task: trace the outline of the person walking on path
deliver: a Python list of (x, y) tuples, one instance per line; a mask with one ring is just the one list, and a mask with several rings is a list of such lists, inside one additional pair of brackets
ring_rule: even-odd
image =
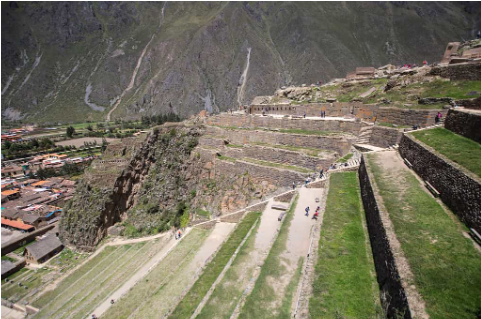
[(321, 169), (320, 172), (319, 178), (322, 179), (323, 177), (323, 171), (325, 170)]
[(308, 205), (305, 210), (306, 212), (305, 216), (307, 216), (308, 218), (309, 214), (310, 208)]
[(303, 117), (306, 118), (306, 111), (304, 111)]
[(292, 185), (293, 190), (295, 190), (296, 186), (294, 181)]

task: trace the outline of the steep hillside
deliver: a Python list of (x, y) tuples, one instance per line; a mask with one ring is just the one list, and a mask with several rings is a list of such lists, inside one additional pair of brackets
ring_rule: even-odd
[(406, 3), (402, 2), (380, 3), (262, 3), (240, 2), (210, 3), (155, 2), (151, 3), (81, 2), (2, 2), (2, 119), (23, 119), (41, 121), (66, 121), (128, 117), (172, 111), (184, 116), (196, 113), (201, 110), (218, 111), (249, 103), (254, 96), (269, 94), (282, 85), (312, 83), (342, 76), (357, 66), (378, 66), (388, 63), (439, 61), (448, 41), (472, 38), (481, 26), (481, 6), (477, 3)]

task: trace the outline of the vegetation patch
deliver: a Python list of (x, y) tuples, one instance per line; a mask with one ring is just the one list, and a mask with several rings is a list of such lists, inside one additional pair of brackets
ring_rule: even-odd
[(345, 163), (353, 157), (353, 153), (350, 153), (341, 158), (336, 161), (339, 163)]
[(257, 264), (251, 260), (251, 253), (255, 248), (255, 242), (260, 223), (257, 223), (256, 227), (239, 251), (236, 257), (222, 279), (216, 287), (209, 299), (199, 314), (196, 318), (200, 319), (221, 318), (229, 318), (233, 312), (237, 304), (241, 298), (248, 282), (252, 277), (253, 272)]
[(251, 142), (250, 144), (269, 147), (274, 148), (292, 151), (299, 152), (301, 152), (307, 155), (317, 157), (324, 157), (327, 155), (331, 155), (335, 153), (334, 151), (322, 150), (314, 148), (306, 147), (298, 147), (289, 145), (269, 144), (261, 142)]
[(375, 180), (394, 227), (395, 232), (414, 275), (414, 281), (426, 304), (426, 310), (431, 318), (476, 318), (481, 312), (481, 302), (481, 257), (470, 239), (463, 236), (464, 226), (454, 221), (443, 209), (432, 196), (423, 190), (419, 182), (411, 172), (405, 169), (395, 170), (378, 165), (377, 154), (369, 154), (368, 158)]
[(286, 250), (289, 230), (294, 214), (298, 199), (298, 195), (290, 208), (286, 213), (285, 219), (280, 229), (279, 234), (270, 251), (263, 265), (259, 276), (251, 293), (247, 298), (244, 306), (241, 311), (239, 318), (254, 318), (258, 319), (271, 318), (291, 318), (291, 309), (292, 299), (300, 277), (300, 272), (303, 262), (303, 258), (299, 258), (296, 267), (296, 272), (290, 281), (284, 294), (281, 307), (277, 308), (275, 316), (269, 305), (276, 301), (278, 298), (272, 283), (279, 281), (284, 276), (287, 269), (285, 261), (281, 259), (281, 254)]
[(452, 161), (464, 167), (481, 178), (481, 145), (478, 143), (470, 139), (454, 133), (447, 129), (438, 127), (432, 129), (419, 131), (411, 133), (414, 137), (437, 151)]
[(254, 223), (259, 217), (261, 213), (259, 212), (249, 212), (242, 220), (228, 239), (222, 246), (211, 261), (206, 267), (201, 275), (189, 291), (177, 306), (169, 318), (190, 318), (205, 295), (211, 287), (214, 282), (218, 277), (235, 251), (247, 234)]
[(333, 173), (330, 178), (330, 185), (326, 209), (324, 214), (319, 245), (319, 252), (315, 270), (315, 279), (313, 285), (313, 292), (309, 302), (310, 318), (374, 318), (380, 315), (379, 296), (373, 261), (370, 257), (370, 248), (366, 240), (368, 236), (363, 226), (364, 211), (361, 205), (359, 184), (356, 172)]
[(278, 163), (261, 160), (254, 159), (250, 158), (243, 158), (244, 161), (264, 166), (274, 167), (276, 168), (290, 170), (295, 171), (301, 173), (312, 173), (313, 171), (309, 169), (301, 167), (289, 165), (280, 164)]

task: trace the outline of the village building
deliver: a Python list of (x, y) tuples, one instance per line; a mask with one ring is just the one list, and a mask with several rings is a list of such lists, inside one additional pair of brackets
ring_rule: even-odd
[(1, 174), (2, 178), (10, 177), (12, 178), (24, 176), (24, 171), (22, 167), (23, 166), (13, 165), (11, 166), (3, 167), (1, 170)]
[(29, 263), (34, 263), (38, 264), (42, 263), (46, 261), (61, 251), (64, 247), (60, 240), (54, 235), (48, 235), (48, 236), (26, 247), (24, 253), (25, 260)]
[(34, 230), (35, 229), (33, 226), (24, 224), (25, 223), (15, 220), (9, 220), (2, 217), (1, 220), (1, 226), (6, 228), (9, 229), (18, 230), (24, 232), (30, 232)]
[(6, 190), (1, 192), (1, 195), (6, 197), (9, 200), (14, 200), (20, 197), (20, 190), (18, 189), (13, 189), (9, 190)]

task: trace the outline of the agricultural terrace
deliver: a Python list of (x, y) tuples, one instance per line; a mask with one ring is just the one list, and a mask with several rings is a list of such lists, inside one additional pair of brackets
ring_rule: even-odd
[(429, 146), (452, 161), (462, 166), (473, 173), (481, 177), (481, 145), (478, 143), (468, 138), (454, 133), (447, 129), (438, 127), (436, 128), (411, 133), (415, 138)]
[[(440, 318), (474, 318), (479, 315), (481, 307), (481, 254), (475, 247), (469, 236), (465, 235), (466, 229), (451, 212), (441, 206), (421, 185), (418, 179), (404, 164), (398, 153), (393, 151), (374, 153), (367, 155), (367, 162), (373, 173), (374, 179), (404, 254), (414, 276), (413, 282), (409, 284), (416, 288), (424, 300), (426, 313), (433, 319)], [(404, 270), (400, 269), (401, 277)]]
[(381, 312), (379, 293), (367, 230), (365, 224), (365, 217), (360, 196), (360, 188), (356, 172), (334, 173), (330, 178), (329, 192), (321, 230), (321, 234), (312, 295), (309, 302), (309, 311), (311, 318), (376, 318)]
[(33, 305), (41, 310), (36, 314), (35, 318), (85, 318), (93, 309), (126, 281), (146, 262), (150, 259), (152, 251), (159, 251), (165, 244), (166, 239), (162, 238), (149, 241), (118, 246), (107, 246), (96, 255), (89, 260), (58, 284), (53, 290), (49, 290), (34, 302)]

